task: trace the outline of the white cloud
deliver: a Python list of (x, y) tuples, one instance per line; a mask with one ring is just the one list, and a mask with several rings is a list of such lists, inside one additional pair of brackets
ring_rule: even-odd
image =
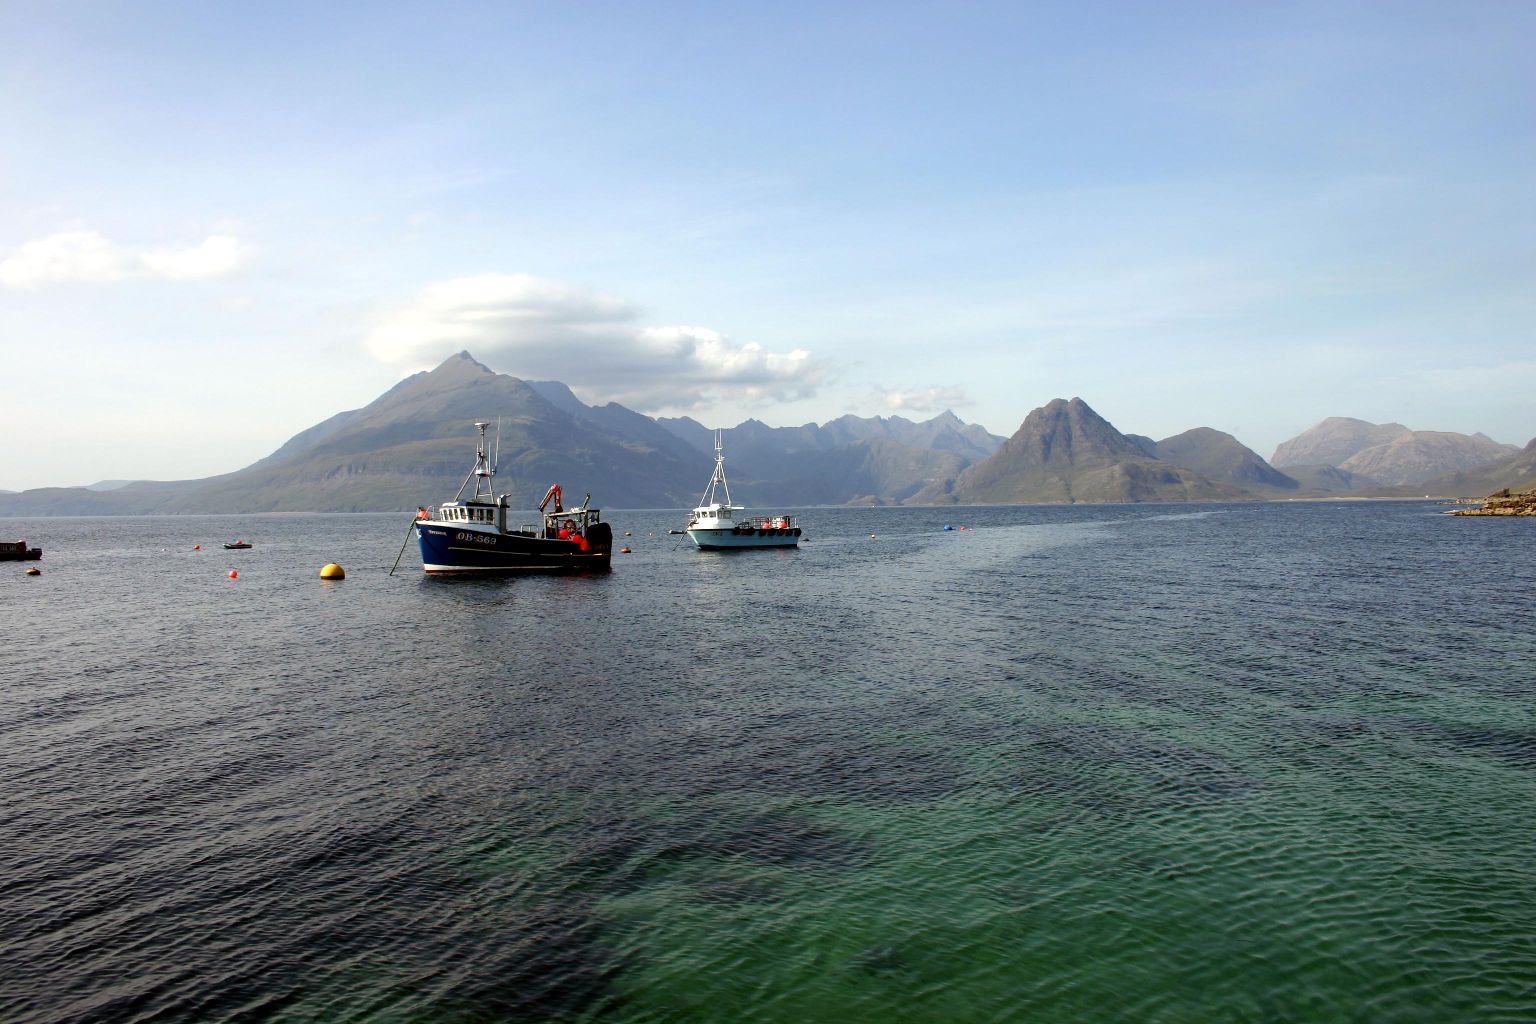
[(148, 276), (177, 280), (209, 278), (228, 275), (239, 269), (247, 254), (246, 248), (234, 237), (225, 235), (211, 235), (196, 247), (180, 250), (153, 250), (143, 253), (140, 258)]
[(877, 389), (875, 399), (890, 412), (940, 412), (972, 404), (966, 395), (964, 389), (956, 386), (933, 386), (928, 388), (905, 389)]
[(0, 285), (16, 289), (68, 283), (101, 284), (136, 278), (154, 278), (170, 280), (202, 279), (228, 275), (240, 267), (249, 251), (232, 235), (211, 235), (197, 246), (183, 249), (154, 249), (136, 250), (116, 244), (96, 231), (60, 232), (22, 244), (11, 256), (0, 261)]
[(557, 379), (601, 401), (614, 400), (649, 411), (678, 411), (698, 408), (723, 398), (788, 400), (810, 396), (825, 377), (825, 369), (804, 348), (775, 353), (754, 342), (737, 342), (715, 330), (697, 326), (637, 326), (637, 310), (620, 298), (525, 274), (490, 273), (432, 283), (408, 303), (382, 315), (366, 339), (367, 348), (376, 358), (410, 369), (428, 368), (462, 348), (499, 370), (527, 379)]

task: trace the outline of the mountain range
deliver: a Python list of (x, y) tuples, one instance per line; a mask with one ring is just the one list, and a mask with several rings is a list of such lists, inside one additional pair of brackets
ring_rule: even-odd
[[(827, 423), (775, 428), (753, 419), (719, 432), (737, 501), (758, 505), (1179, 501), (1406, 493), (1403, 487), (1456, 496), (1536, 484), (1536, 440), (1523, 451), (1485, 438), (1332, 417), (1280, 446), (1269, 463), (1228, 434), (1201, 426), (1162, 440), (1122, 433), (1079, 398), (1054, 400), (1029, 413), (1017, 431), (1005, 440), (948, 412), (922, 422), (893, 417), (841, 417)], [(717, 433), (691, 418), (651, 418), (617, 404), (588, 405), (558, 381), (528, 381), (495, 373), (462, 351), (434, 369), (409, 376), (364, 408), (342, 412), (297, 434), (266, 458), (234, 472), (200, 480), (111, 482), (89, 486), (0, 493), (0, 515), (406, 510), (446, 499), (459, 490), (474, 460), (475, 419), (497, 423), (498, 486), (516, 506), (532, 507), (551, 483), (559, 482), (573, 498), (590, 489), (597, 504), (612, 508), (691, 507), (709, 479)]]
[(1376, 424), (1344, 417), (1331, 417), (1277, 447), (1270, 464), (1284, 470), (1332, 467), (1350, 474), (1357, 485), (1417, 485), (1444, 475), (1459, 473), (1504, 459), (1520, 451), (1515, 446), (1500, 444), (1482, 434), (1469, 435), (1437, 431), (1414, 431), (1398, 423)]

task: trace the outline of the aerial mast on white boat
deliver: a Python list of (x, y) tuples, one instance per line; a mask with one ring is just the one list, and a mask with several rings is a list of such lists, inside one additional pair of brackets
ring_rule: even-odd
[(723, 489), (725, 498), (724, 506), (733, 506), (725, 473), (721, 431), (717, 429), (715, 440), (716, 461), (713, 474), (699, 503), (700, 507), (716, 504), (716, 487)]

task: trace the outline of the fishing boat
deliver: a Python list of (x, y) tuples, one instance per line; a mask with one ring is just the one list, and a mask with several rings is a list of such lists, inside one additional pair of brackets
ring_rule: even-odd
[(747, 516), (745, 507), (733, 505), (726, 476), (721, 436), (717, 430), (715, 441), (716, 458), (714, 471), (698, 506), (694, 510), (685, 531), (697, 548), (711, 550), (798, 546), (802, 531), (790, 515)]
[(236, 550), (251, 549), (253, 544), (238, 539), (233, 542), (223, 544), (224, 549)]
[(28, 547), (25, 540), (15, 542), (0, 542), (0, 560), (40, 560), (42, 555), (41, 547)]
[[(487, 450), (486, 435), (487, 422), (475, 422), (479, 435), (475, 464), (454, 498), (434, 508), (420, 506), (413, 526), (420, 546), (424, 571), (429, 574), (480, 574), (610, 570), (612, 530), (602, 519), (600, 509), (590, 508), (590, 493), (577, 508), (564, 508), (561, 485), (551, 485), (538, 506), (538, 522), (512, 526), (507, 493), (494, 494), (495, 466)], [(474, 492), (468, 499), (463, 496), (473, 480)]]

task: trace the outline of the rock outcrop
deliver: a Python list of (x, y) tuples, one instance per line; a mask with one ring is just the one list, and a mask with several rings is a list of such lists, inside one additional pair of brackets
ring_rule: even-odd
[(1449, 514), (1464, 516), (1529, 516), (1536, 517), (1536, 491), (1516, 492), (1505, 490), (1486, 497), (1481, 505), (1455, 510)]

